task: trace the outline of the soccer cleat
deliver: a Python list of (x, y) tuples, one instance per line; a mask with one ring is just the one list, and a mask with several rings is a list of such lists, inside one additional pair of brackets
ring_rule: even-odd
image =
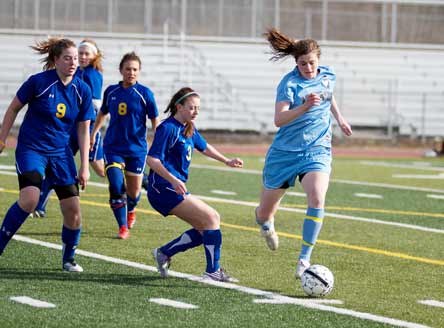
[(46, 214), (47, 213), (43, 210), (36, 210), (29, 215), (33, 218), (44, 218)]
[(273, 225), (271, 225), (266, 231), (262, 225), (260, 229), (261, 231), (261, 235), (265, 238), (267, 245), (271, 251), (272, 249), (273, 251), (277, 249), (279, 245), (279, 238), (275, 230)]
[(127, 219), (128, 228), (131, 229), (132, 229), (136, 221), (136, 212), (134, 209), (132, 212), (128, 212)]
[(310, 263), (307, 261), (302, 259), (298, 260), (298, 261), (296, 269), (295, 274), (296, 279), (300, 279), (304, 271), (308, 269), (310, 267)]
[(129, 232), (127, 227), (123, 225), (122, 225), (119, 230), (119, 232), (116, 237), (118, 238), (116, 239), (127, 239), (129, 236)]
[(205, 272), (203, 276), (204, 279), (210, 279), (215, 281), (224, 282), (236, 283), (240, 281), (239, 280), (227, 274), (225, 270), (223, 268), (219, 268), (218, 270), (212, 273)]
[(171, 258), (170, 258), (161, 252), (159, 248), (156, 248), (152, 250), (152, 254), (157, 266), (158, 272), (160, 273), (161, 277), (168, 277), (168, 270), (170, 266), (171, 260)]
[(83, 272), (83, 268), (79, 265), (73, 260), (70, 260), (63, 263), (63, 271), (70, 272)]

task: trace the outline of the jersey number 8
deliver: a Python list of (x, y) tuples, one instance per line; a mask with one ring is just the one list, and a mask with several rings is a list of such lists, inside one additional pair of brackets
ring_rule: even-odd
[(121, 103), (119, 103), (118, 108), (118, 114), (123, 116), (127, 114), (127, 104), (123, 102)]

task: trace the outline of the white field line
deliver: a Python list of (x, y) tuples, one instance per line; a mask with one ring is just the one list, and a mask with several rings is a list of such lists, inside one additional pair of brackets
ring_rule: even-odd
[[(188, 280), (237, 291), (248, 294), (273, 299), (284, 300), (288, 303), (317, 310), (336, 313), (381, 323), (394, 325), (394, 326), (410, 328), (430, 328), (427, 326), (415, 323), (409, 322), (357, 311), (320, 304), (309, 299), (300, 299), (283, 296), (279, 294), (239, 285), (231, 283), (219, 282), (203, 278), (199, 276), (192, 275), (169, 270), (169, 275), (173, 277), (180, 278)], [(139, 269), (154, 272), (158, 272), (156, 267), (135, 262), (112, 257), (77, 249), (76, 254), (108, 262), (127, 266)], [(61, 245), (41, 241), (18, 235), (12, 237), (16, 240), (55, 249), (62, 250)]]
[(444, 171), (444, 167), (433, 167), (408, 164), (399, 164), (380, 161), (360, 161), (359, 163), (363, 165), (376, 166), (386, 167), (397, 168), (414, 169), (428, 171), (435, 171), (442, 172)]
[[(400, 223), (368, 218), (352, 216), (348, 215), (325, 212), (325, 216), (332, 217), (338, 219), (343, 219), (371, 223), (379, 224), (404, 228), (420, 231), (444, 234), (444, 230), (440, 229), (430, 228), (416, 225)], [(254, 202), (242, 201), (205, 196), (195, 195), (197, 197), (203, 200), (240, 205), (252, 207), (257, 207), (258, 203)], [(281, 207), (281, 206), (277, 208), (282, 211), (300, 213), (305, 214), (306, 210), (304, 209), (300, 209)], [(108, 188), (107, 184), (95, 182), (88, 182), (89, 185), (98, 187), (103, 188)], [(2, 174), (1, 170), (0, 174)], [(145, 193), (147, 192), (141, 191)]]
[(168, 299), (162, 298), (150, 298), (149, 301), (160, 305), (170, 306), (171, 307), (183, 309), (195, 309), (199, 308), (199, 307), (195, 305), (182, 302)]
[[(285, 298), (273, 296), (273, 298), (258, 299), (254, 299), (253, 302), (259, 304), (293, 304), (293, 299), (289, 300)], [(341, 305), (344, 303), (343, 302), (339, 300), (329, 299), (310, 299), (310, 302), (321, 304)]]
[(444, 195), (437, 195), (429, 194), (428, 193), (427, 198), (438, 199), (444, 199)]
[(440, 174), (435, 175), (431, 175), (405, 174), (393, 174), (392, 176), (393, 178), (408, 179), (421, 179), (440, 180), (444, 180), (444, 175)]
[[(382, 183), (375, 183), (364, 181), (359, 181), (340, 179), (330, 179), (330, 182), (346, 184), (365, 186), (382, 187), (380, 188), (395, 189), (406, 190), (421, 191), (439, 193), (444, 193), (444, 189), (422, 188), (423, 187), (410, 186)], [(193, 164), (190, 166), (193, 168), (198, 168), (214, 170), (221, 171), (233, 172), (243, 174), (247, 174), (262, 175), (262, 171), (257, 170), (241, 169), (236, 169), (224, 167), (220, 167), (211, 165)]]
[(211, 190), (211, 193), (223, 195), (237, 195), (237, 193), (232, 191), (215, 190), (214, 190)]
[(10, 301), (11, 300), (18, 303), (29, 305), (33, 307), (42, 308), (54, 308), (57, 306), (54, 304), (35, 299), (25, 296), (17, 296), (15, 297), (10, 297)]
[(11, 170), (15, 171), (16, 169), (16, 167), (12, 165), (0, 165), (0, 170)]
[(306, 197), (306, 194), (301, 192), (286, 192), (286, 195), (298, 197)]
[(444, 308), (444, 302), (440, 301), (432, 300), (421, 300), (417, 303), (429, 306), (439, 307)]
[(375, 194), (359, 193), (354, 193), (354, 196), (361, 198), (366, 198), (377, 199), (381, 199), (384, 197), (381, 195)]

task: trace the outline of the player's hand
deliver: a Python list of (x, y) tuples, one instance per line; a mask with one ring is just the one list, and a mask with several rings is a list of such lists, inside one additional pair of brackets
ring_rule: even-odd
[(310, 93), (312, 94), (307, 95), (305, 99), (305, 103), (304, 103), (307, 107), (307, 109), (309, 109), (314, 106), (319, 106), (321, 102), (320, 96), (318, 94)]
[(341, 120), (338, 124), (342, 131), (346, 136), (351, 136), (352, 134), (352, 129), (350, 125), (347, 121), (343, 120)]
[(5, 141), (4, 143), (1, 139), (0, 142), (0, 153), (2, 153), (2, 152), (5, 148), (6, 146)]
[(78, 180), (81, 188), (81, 190), (85, 190), (87, 183), (90, 177), (89, 167), (88, 166), (85, 168), (81, 166), (79, 170)]
[(92, 151), (93, 149), (94, 144), (96, 139), (97, 132), (93, 134), (90, 137), (90, 141), (89, 150)]
[(243, 160), (238, 158), (235, 158), (231, 159), (224, 163), (227, 164), (225, 165), (235, 168), (242, 168), (243, 166)]
[(174, 189), (177, 194), (181, 195), (185, 195), (187, 193), (187, 189), (185, 183), (178, 179), (175, 179), (174, 183), (173, 184)]

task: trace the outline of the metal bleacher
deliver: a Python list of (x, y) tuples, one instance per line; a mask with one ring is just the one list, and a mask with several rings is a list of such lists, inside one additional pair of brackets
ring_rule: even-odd
[[(148, 86), (154, 91), (160, 111), (165, 108), (170, 97), (180, 87), (188, 85), (201, 92), (202, 106), (198, 126), (202, 129), (229, 130), (246, 130), (260, 132), (272, 132), (276, 130), (273, 124), (275, 89), (282, 76), (294, 68), (294, 58), (279, 62), (269, 62), (269, 48), (263, 40), (226, 40), (212, 41), (189, 38), (165, 38), (161, 35), (146, 37), (121, 37), (102, 35), (92, 35), (104, 53), (104, 86), (115, 83), (120, 80), (118, 65), (124, 52), (135, 50), (143, 60), (140, 82)], [(342, 112), (354, 127), (367, 127), (385, 130), (389, 134), (396, 132), (400, 134), (416, 134), (426, 136), (444, 136), (444, 67), (443, 63), (444, 47), (422, 47), (379, 44), (321, 42), (321, 64), (333, 67), (338, 77), (335, 95)], [(20, 34), (0, 34), (0, 112), (1, 116), (20, 85), (29, 75), (41, 70), (42, 64), (38, 62), (39, 56), (35, 55), (28, 46), (45, 36)], [(71, 38), (75, 41), (80, 41), (81, 37), (74, 34)]]

